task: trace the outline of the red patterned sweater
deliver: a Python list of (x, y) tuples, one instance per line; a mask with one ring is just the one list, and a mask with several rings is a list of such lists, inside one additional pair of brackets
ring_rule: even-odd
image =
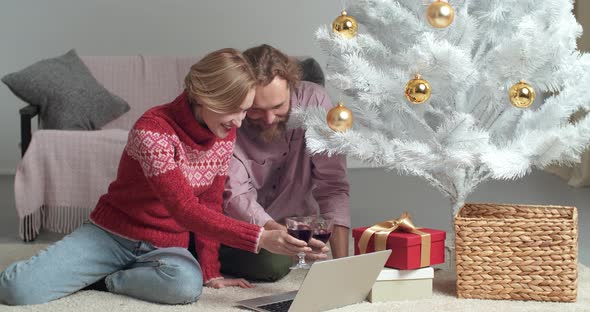
[(235, 140), (235, 129), (224, 139), (220, 139), (196, 121), (184, 92), (171, 103), (152, 108), (139, 119), (130, 132), (127, 144), (120, 160), (116, 179), (110, 185), (106, 194), (101, 197), (90, 217), (92, 222), (108, 231), (133, 240), (150, 242), (157, 247), (188, 247), (189, 231), (195, 232), (196, 249), (205, 282), (221, 277), (218, 250), (220, 243), (256, 253), (259, 238), (262, 231), (261, 227), (233, 219), (222, 214), (222, 195)]

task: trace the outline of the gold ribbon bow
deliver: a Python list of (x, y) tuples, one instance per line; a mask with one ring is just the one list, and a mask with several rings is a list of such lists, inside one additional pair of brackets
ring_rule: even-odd
[(375, 251), (385, 250), (387, 239), (390, 233), (394, 231), (399, 230), (419, 235), (421, 236), (421, 267), (429, 266), (430, 262), (431, 234), (421, 231), (412, 223), (410, 214), (406, 212), (397, 219), (388, 220), (374, 225), (366, 229), (359, 240), (358, 244), (361, 255), (365, 253), (367, 248), (368, 243), (371, 237), (375, 234)]

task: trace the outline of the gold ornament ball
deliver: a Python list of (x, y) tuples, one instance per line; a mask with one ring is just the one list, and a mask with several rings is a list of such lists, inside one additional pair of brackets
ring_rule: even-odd
[(351, 16), (347, 15), (347, 11), (342, 11), (341, 15), (334, 20), (332, 24), (332, 28), (334, 32), (346, 38), (352, 38), (356, 36), (358, 30), (358, 26), (356, 20)]
[(509, 93), (509, 98), (512, 105), (518, 108), (526, 108), (530, 106), (533, 102), (535, 98), (535, 92), (533, 88), (523, 80), (515, 84), (510, 88)]
[(448, 3), (440, 0), (438, 0), (429, 5), (427, 12), (427, 17), (428, 21), (433, 27), (438, 28), (444, 28), (449, 26), (453, 22), (454, 18), (454, 10), (452, 6)]
[(353, 115), (351, 110), (345, 107), (342, 102), (338, 102), (336, 106), (329, 110), (327, 117), (327, 123), (330, 128), (335, 131), (340, 132), (344, 132), (352, 127), (353, 119)]
[(419, 104), (423, 103), (429, 99), (431, 95), (431, 88), (429, 82), (423, 79), (422, 79), (420, 75), (416, 75), (414, 79), (410, 80), (406, 85), (405, 90), (405, 95), (408, 100), (409, 101), (414, 104)]

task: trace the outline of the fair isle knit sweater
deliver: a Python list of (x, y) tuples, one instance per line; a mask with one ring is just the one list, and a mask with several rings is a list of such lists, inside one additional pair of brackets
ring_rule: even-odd
[(218, 250), (220, 242), (229, 246), (257, 253), (259, 237), (262, 231), (261, 227), (233, 219), (222, 214), (222, 196), (235, 140), (235, 128), (225, 139), (221, 139), (196, 121), (184, 92), (172, 102), (148, 110), (136, 123), (130, 132), (127, 144), (120, 160), (116, 180), (110, 184), (107, 193), (100, 198), (90, 218), (93, 223), (108, 231), (132, 240), (146, 241), (157, 247), (188, 247), (189, 232), (195, 232), (195, 246), (205, 283), (221, 277)]

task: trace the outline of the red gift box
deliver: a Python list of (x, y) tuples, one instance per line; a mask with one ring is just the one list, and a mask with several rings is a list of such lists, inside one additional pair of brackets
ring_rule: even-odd
[[(393, 250), (385, 265), (387, 267), (405, 270), (412, 269), (416, 269), (421, 267), (421, 247), (422, 237), (418, 234), (410, 233), (397, 230), (390, 233), (387, 238), (386, 244), (386, 248)], [(444, 244), (446, 236), (446, 232), (440, 230), (425, 228), (417, 228), (417, 230), (430, 234), (431, 239), (430, 258), (429, 266), (445, 262)], [(364, 227), (360, 228), (354, 228), (352, 233), (355, 243), (355, 255), (360, 254), (359, 243), (360, 238), (365, 230), (370, 227)], [(375, 235), (372, 235), (367, 245), (366, 253), (375, 252)]]

